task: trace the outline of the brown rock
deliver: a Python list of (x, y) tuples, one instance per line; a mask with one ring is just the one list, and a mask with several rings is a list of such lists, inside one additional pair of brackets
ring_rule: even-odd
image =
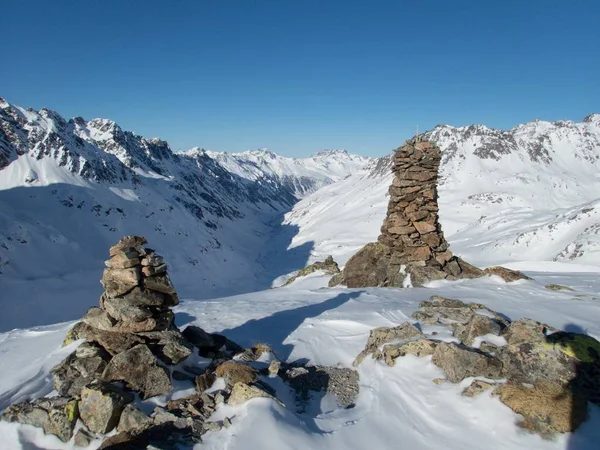
[(485, 274), (490, 275), (495, 275), (500, 277), (506, 282), (510, 282), (522, 279), (527, 280), (531, 280), (533, 279), (518, 271), (509, 269), (504, 267), (498, 266), (489, 267), (484, 270)]
[(430, 233), (436, 230), (436, 226), (430, 223), (424, 222), (413, 222), (414, 227), (415, 227), (420, 234), (423, 234)]
[(102, 280), (102, 284), (108, 296), (115, 297), (125, 294), (130, 291), (135, 287), (139, 285), (141, 278), (141, 270), (138, 266), (125, 269), (105, 269)]
[(255, 369), (248, 365), (237, 363), (233, 361), (226, 361), (218, 366), (215, 373), (219, 377), (223, 377), (228, 385), (232, 386), (238, 382), (248, 384), (258, 381), (257, 373)]
[(196, 390), (200, 392), (204, 392), (212, 386), (216, 380), (216, 375), (211, 371), (207, 371), (202, 374), (197, 376), (195, 379)]
[(144, 278), (144, 287), (151, 290), (161, 292), (165, 294), (175, 294), (175, 290), (172, 283), (170, 277), (166, 274), (162, 274), (164, 275), (160, 275), (149, 277)]
[(448, 380), (455, 383), (472, 376), (480, 376), (492, 379), (499, 378), (502, 370), (502, 362), (496, 358), (474, 349), (452, 343), (448, 343), (440, 342), (433, 353), (432, 362), (446, 373)]

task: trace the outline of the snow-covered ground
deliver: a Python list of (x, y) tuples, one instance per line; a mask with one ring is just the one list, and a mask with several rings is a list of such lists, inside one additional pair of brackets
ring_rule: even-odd
[[(397, 360), (396, 366), (391, 368), (367, 358), (359, 367), (360, 393), (353, 408), (341, 409), (330, 395), (315, 394), (307, 406), (299, 410), (287, 387), (276, 379), (264, 378), (276, 389), (285, 406), (263, 399), (256, 399), (240, 406), (223, 406), (210, 420), (232, 417), (233, 427), (208, 433), (197, 449), (249, 450), (318, 448), (335, 450), (372, 448), (449, 449), (595, 449), (600, 439), (600, 407), (590, 406), (591, 418), (573, 435), (563, 434), (550, 441), (528, 433), (514, 425), (519, 417), (488, 392), (472, 399), (460, 395), (472, 378), (457, 384), (434, 384), (432, 380), (444, 375), (429, 359), (407, 356)], [(600, 279), (597, 273), (555, 273), (528, 271), (536, 279), (507, 284), (495, 277), (457, 282), (439, 282), (422, 289), (326, 289), (327, 278), (316, 274), (284, 288), (211, 300), (185, 299), (175, 312), (178, 325), (196, 324), (210, 331), (218, 331), (246, 346), (261, 342), (270, 342), (279, 358), (290, 360), (304, 359), (316, 364), (349, 366), (365, 344), (369, 331), (375, 326), (394, 326), (406, 321), (418, 307), (418, 302), (436, 294), (485, 304), (513, 319), (532, 317), (558, 328), (581, 327), (590, 335), (600, 339)], [(0, 355), (5, 369), (0, 374), (0, 409), (15, 401), (52, 392), (49, 369), (65, 357), (76, 344), (60, 349), (61, 342), (72, 322), (0, 334)], [(33, 427), (0, 422), (0, 440), (3, 449), (73, 449), (72, 444), (65, 444)], [(182, 382), (175, 393), (146, 402), (145, 407), (150, 412), (155, 405), (193, 393), (193, 387)], [(552, 292), (543, 286), (548, 283), (564, 284), (573, 288), (573, 292)], [(438, 338), (452, 340), (450, 336), (441, 329)]]

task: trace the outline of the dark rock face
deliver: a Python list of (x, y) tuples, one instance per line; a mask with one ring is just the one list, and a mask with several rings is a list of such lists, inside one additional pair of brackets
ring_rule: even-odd
[[(430, 281), (442, 279), (451, 280), (482, 277), (487, 273), (453, 255), (444, 236), (439, 219), (438, 195), (437, 191), (438, 171), (441, 159), (441, 150), (429, 141), (410, 140), (394, 152), (392, 169), (395, 177), (389, 190), (390, 198), (387, 214), (382, 226), (380, 235), (377, 242), (367, 244), (348, 261), (341, 275), (331, 279), (330, 286), (344, 284), (351, 288), (372, 286), (393, 287), (421, 286)], [(495, 268), (488, 273), (502, 276), (507, 282), (526, 277), (517, 272), (502, 268)]]

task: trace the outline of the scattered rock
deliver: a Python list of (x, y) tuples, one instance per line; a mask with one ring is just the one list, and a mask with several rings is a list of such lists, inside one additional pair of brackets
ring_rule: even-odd
[(394, 366), (396, 358), (410, 354), (420, 357), (431, 355), (434, 353), (437, 343), (427, 339), (419, 339), (417, 340), (401, 344), (393, 344), (385, 345), (382, 350), (379, 350), (374, 353), (374, 358), (378, 360), (384, 360), (388, 366)]
[(474, 397), (496, 386), (495, 384), (480, 380), (474, 380), (462, 393), (463, 396)]
[(500, 360), (492, 356), (471, 348), (453, 343), (439, 342), (433, 354), (432, 362), (437, 366), (444, 370), (448, 380), (455, 383), (472, 376), (479, 376), (492, 379), (500, 378), (503, 366)]
[(168, 372), (165, 368), (158, 365), (156, 358), (145, 344), (140, 344), (117, 355), (110, 361), (103, 374), (103, 379), (107, 381), (123, 381), (131, 388), (139, 392), (143, 399), (168, 393), (172, 388)]
[(223, 426), (226, 428), (230, 428), (232, 426), (232, 422), (231, 422), (230, 418), (226, 417), (223, 420)]
[(544, 288), (555, 291), (575, 291), (571, 288), (563, 285), (555, 284), (548, 284), (544, 286), (546, 287)]
[(396, 327), (381, 327), (371, 330), (365, 348), (356, 358), (353, 363), (354, 366), (357, 366), (363, 361), (366, 356), (375, 352), (382, 345), (397, 340), (404, 341), (424, 336), (420, 330), (408, 322), (405, 322)]
[(506, 282), (511, 282), (519, 280), (533, 280), (532, 278), (519, 271), (509, 269), (504, 267), (498, 266), (489, 267), (484, 270), (485, 274), (490, 275), (495, 275), (500, 277)]
[(288, 279), (284, 285), (284, 287), (294, 282), (298, 278), (306, 276), (317, 271), (322, 271), (328, 275), (332, 275), (339, 274), (340, 272), (338, 265), (333, 259), (334, 258), (330, 255), (323, 261), (318, 261), (312, 264), (311, 264), (297, 272), (296, 274)]
[(268, 398), (277, 401), (274, 397), (259, 387), (255, 385), (249, 385), (245, 383), (241, 382), (236, 382), (233, 386), (231, 394), (226, 402), (230, 405), (239, 405), (244, 403), (254, 398)]
[(83, 342), (75, 351), (59, 364), (52, 369), (53, 385), (60, 396), (78, 396), (84, 386), (99, 378), (105, 369), (110, 356), (106, 351), (94, 343)]
[(90, 431), (103, 434), (112, 430), (119, 422), (120, 416), (126, 404), (133, 402), (133, 395), (124, 391), (113, 385), (102, 383), (92, 383), (81, 390), (81, 400), (79, 404), (79, 412), (83, 421)]
[(279, 372), (281, 368), (281, 364), (280, 361), (272, 361), (269, 366), (268, 368), (268, 372), (269, 374), (274, 376), (278, 375)]

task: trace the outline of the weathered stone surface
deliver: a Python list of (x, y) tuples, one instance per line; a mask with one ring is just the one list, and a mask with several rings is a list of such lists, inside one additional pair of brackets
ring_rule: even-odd
[(411, 354), (420, 357), (431, 355), (434, 353), (437, 343), (426, 339), (420, 339), (400, 344), (393, 344), (385, 345), (382, 350), (379, 350), (374, 353), (374, 358), (380, 360), (384, 360), (387, 365), (391, 366), (395, 365), (395, 360), (399, 357)]
[(148, 428), (153, 422), (149, 416), (132, 404), (127, 404), (121, 413), (117, 428), (119, 432), (126, 432)]
[(491, 389), (496, 386), (495, 384), (480, 380), (474, 380), (467, 388), (463, 390), (462, 394), (463, 396), (472, 397), (479, 395), (485, 391)]
[(143, 399), (168, 393), (172, 388), (169, 375), (165, 368), (158, 365), (156, 358), (145, 344), (140, 344), (117, 355), (111, 360), (103, 374), (103, 379), (107, 381), (123, 381), (130, 387), (135, 390), (140, 392)]
[(89, 431), (84, 428), (80, 428), (75, 434), (74, 438), (74, 442), (75, 446), (82, 447), (87, 447), (96, 439), (97, 439), (95, 435)]
[(454, 336), (458, 338), (462, 342), (468, 345), (472, 345), (475, 338), (487, 334), (500, 335), (505, 325), (490, 317), (474, 313), (468, 323), (464, 324), (457, 323), (454, 328)]
[(218, 366), (215, 372), (218, 377), (224, 378), (226, 383), (231, 386), (239, 382), (249, 384), (258, 381), (257, 371), (252, 367), (248, 365), (238, 363), (234, 361), (226, 361)]
[(528, 319), (522, 319), (512, 323), (503, 334), (508, 344), (500, 350), (498, 357), (504, 362), (504, 373), (508, 378), (516, 383), (523, 383), (537, 385), (541, 383), (551, 383), (577, 390), (590, 401), (600, 405), (600, 385), (597, 381), (600, 377), (600, 342), (590, 336), (581, 334), (558, 331), (545, 324)]
[(514, 411), (524, 416), (524, 420), (518, 424), (528, 430), (539, 433), (543, 436), (550, 438), (556, 432), (566, 432), (575, 431), (586, 418), (588, 414), (586, 397), (574, 389), (546, 381), (532, 385), (524, 385), (517, 383), (508, 383), (498, 388), (493, 394), (500, 395), (500, 400)]
[(166, 263), (158, 266), (146, 266), (142, 267), (142, 274), (147, 277), (155, 276), (161, 274), (166, 273), (167, 271), (167, 267)]
[(104, 349), (93, 343), (88, 342), (84, 342), (75, 351), (59, 364), (52, 369), (53, 385), (60, 396), (78, 396), (83, 387), (101, 376), (111, 356)]
[(439, 342), (433, 354), (432, 362), (437, 366), (444, 370), (449, 381), (456, 383), (470, 376), (480, 376), (492, 379), (500, 378), (502, 370), (502, 362), (496, 358), (474, 349), (452, 343)]
[(573, 289), (569, 287), (563, 285), (555, 284), (548, 284), (544, 286), (546, 287), (544, 288), (555, 291), (573, 291)]
[(363, 361), (366, 356), (375, 352), (383, 344), (398, 340), (403, 341), (423, 336), (423, 333), (413, 325), (408, 322), (405, 322), (396, 327), (381, 327), (371, 330), (365, 348), (356, 358), (353, 363), (354, 366), (358, 366)]
[(295, 275), (289, 278), (284, 285), (284, 287), (294, 282), (297, 278), (301, 277), (306, 276), (317, 271), (322, 271), (328, 275), (334, 275), (340, 272), (338, 265), (330, 254), (324, 261), (318, 261), (302, 269)]
[(242, 382), (236, 382), (233, 386), (231, 394), (226, 402), (230, 405), (239, 405), (244, 403), (254, 398), (268, 398), (276, 400), (274, 397), (259, 387), (254, 385), (249, 385)]
[(138, 266), (125, 269), (105, 269), (102, 280), (102, 284), (108, 296), (113, 297), (119, 296), (125, 294), (137, 286), (138, 286), (141, 280), (141, 268)]
[(107, 312), (102, 309), (95, 307), (90, 308), (82, 319), (84, 323), (90, 326), (103, 331), (111, 331), (116, 322), (116, 321), (107, 314)]
[(172, 326), (174, 319), (174, 313), (170, 310), (163, 310), (146, 319), (138, 322), (124, 321), (119, 321), (113, 326), (112, 330), (122, 333), (137, 333), (161, 330), (167, 330)]
[(143, 281), (144, 287), (148, 289), (156, 291), (167, 294), (174, 294), (175, 290), (171, 281), (170, 277), (166, 274), (149, 277), (145, 277)]
[(139, 252), (132, 248), (123, 248), (114, 250), (112, 257), (105, 262), (106, 267), (112, 269), (125, 269), (133, 267), (141, 263), (140, 256)]
[(113, 385), (102, 383), (92, 383), (81, 390), (81, 400), (79, 404), (79, 410), (81, 418), (90, 431), (103, 434), (109, 432), (118, 424), (121, 413), (126, 404), (131, 403), (134, 398), (132, 394), (124, 391)]
[(112, 355), (115, 355), (124, 351), (140, 343), (145, 342), (142, 338), (133, 334), (123, 333), (111, 331), (104, 331), (88, 325), (82, 322), (82, 326), (78, 328), (78, 336), (87, 340), (98, 343), (98, 344)]
[(216, 380), (216, 375), (211, 371), (207, 371), (202, 374), (198, 375), (195, 379), (196, 390), (200, 392), (204, 392), (212, 386)]
[(128, 304), (132, 306), (144, 307), (145, 306), (176, 306), (167, 304), (165, 296), (163, 293), (140, 288), (141, 287), (136, 287), (120, 298)]
[(495, 275), (501, 277), (505, 282), (510, 282), (523, 279), (524, 280), (531, 280), (533, 279), (519, 271), (509, 269), (504, 267), (498, 266), (489, 267), (484, 270), (485, 274), (490, 275)]
[(241, 361), (249, 362), (258, 360), (263, 354), (269, 354), (269, 353), (274, 355), (272, 348), (267, 344), (259, 343), (248, 349), (246, 349), (242, 352), (236, 356), (236, 360)]
[(151, 310), (145, 307), (132, 306), (122, 297), (113, 298), (104, 296), (102, 300), (102, 305), (104, 309), (110, 316), (118, 321), (123, 321), (140, 322), (152, 317), (153, 314)]

